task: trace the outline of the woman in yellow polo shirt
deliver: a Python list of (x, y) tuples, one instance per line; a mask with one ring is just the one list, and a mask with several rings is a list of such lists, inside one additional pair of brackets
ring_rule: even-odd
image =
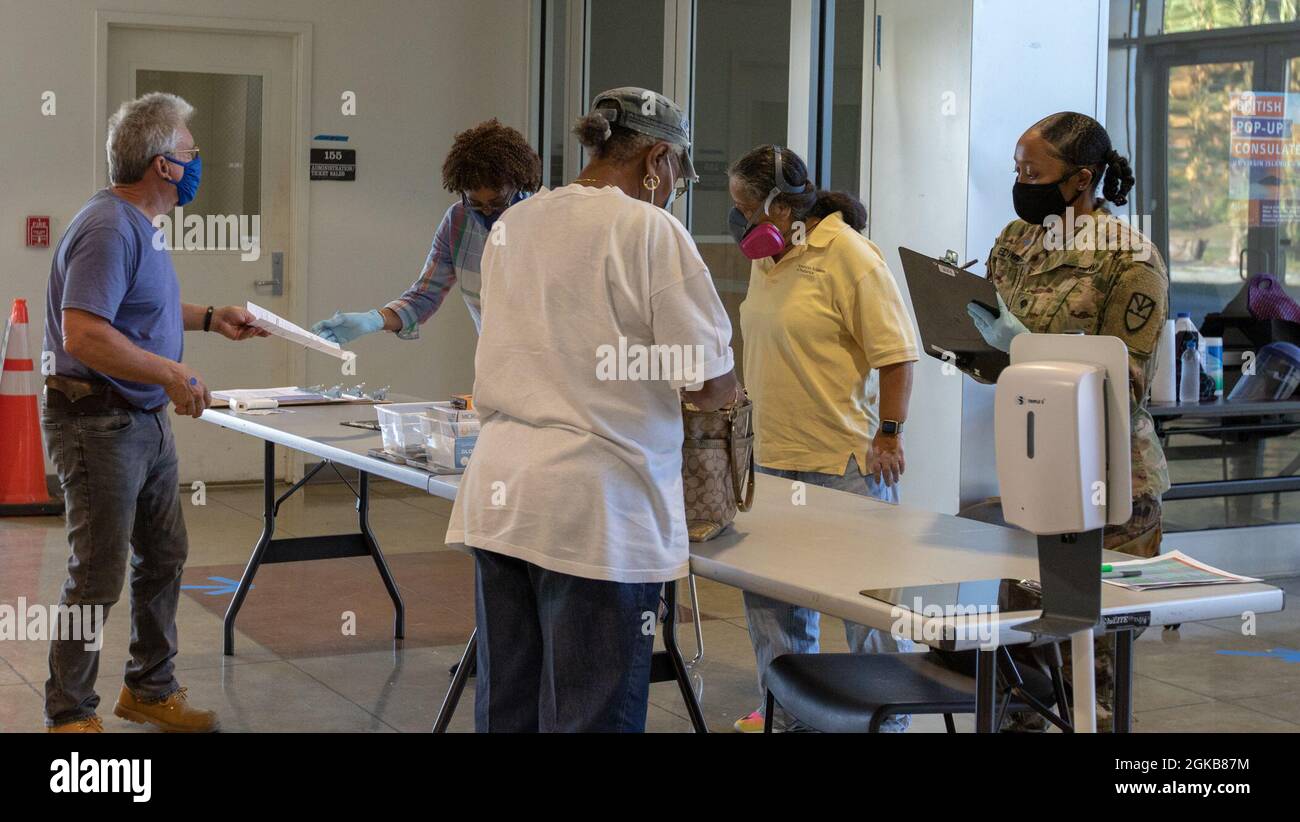
[[(735, 206), (730, 215), (731, 233), (752, 263), (748, 293), (740, 309), (744, 348), (744, 381), (755, 408), (755, 448), (758, 471), (897, 503), (899, 480), (905, 470), (902, 429), (906, 418), (917, 347), (910, 319), (897, 286), (877, 247), (860, 233), (866, 223), (865, 207), (849, 194), (817, 190), (802, 159), (788, 148), (760, 145), (729, 168), (730, 193)], [(818, 652), (820, 613), (745, 591), (744, 601), (759, 672), (760, 699), (768, 664), (780, 654)], [(847, 643), (854, 652), (907, 650), (889, 635), (846, 622)], [(737, 731), (761, 731), (763, 720), (760, 710), (736, 722)], [(905, 731), (911, 719), (905, 716), (887, 722), (884, 730)]]

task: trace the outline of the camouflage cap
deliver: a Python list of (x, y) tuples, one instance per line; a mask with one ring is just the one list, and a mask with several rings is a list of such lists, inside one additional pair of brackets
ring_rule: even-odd
[(689, 123), (683, 111), (674, 101), (659, 93), (639, 87), (619, 87), (602, 92), (593, 99), (592, 113), (600, 116), (609, 122), (683, 147), (684, 176), (694, 183), (699, 179), (691, 161)]

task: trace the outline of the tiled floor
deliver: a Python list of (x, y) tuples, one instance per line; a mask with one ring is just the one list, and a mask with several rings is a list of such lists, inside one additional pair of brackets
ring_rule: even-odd
[[(221, 616), (230, 596), (187, 589), (179, 605), (180, 677), (196, 704), (219, 710), (226, 731), (428, 731), (472, 620), (472, 567), (465, 557), (442, 546), (449, 503), (391, 483), (376, 483), (370, 518), (408, 606), (408, 638), (395, 648), (391, 638), (391, 606), (369, 558), (264, 566), (239, 618), (234, 657), (222, 656)], [(1150, 630), (1137, 642), (1136, 723), (1137, 731), (1300, 731), (1300, 662), (1273, 657), (1224, 654), (1232, 650), (1264, 655), (1271, 650), (1300, 648), (1300, 608), (1259, 617), (1254, 636), (1243, 636), (1238, 620), (1184, 626), (1177, 634)], [(754, 665), (738, 590), (700, 580), (699, 589), (706, 654), (692, 676), (710, 727), (722, 731), (757, 705)], [(260, 487), (208, 487), (206, 506), (186, 506), (191, 545), (186, 585), (216, 585), (209, 577), (236, 578), (260, 530)], [(61, 518), (0, 519), (0, 603), (55, 603), (64, 578), (66, 545)], [(0, 639), (0, 732), (40, 730), (46, 643)], [(349, 530), (356, 523), (347, 488), (337, 485), (310, 486), (283, 506), (276, 536), (308, 536)], [(125, 607), (109, 620), (99, 679), (107, 731), (141, 730), (110, 715), (128, 642)], [(654, 732), (690, 730), (675, 684), (654, 684), (647, 727)], [(843, 631), (835, 619), (822, 623), (826, 650), (844, 649)], [(452, 722), (452, 731), (472, 729), (472, 686)], [(913, 732), (942, 732), (939, 717), (918, 717)], [(1274, 580), (1292, 595), (1300, 594), (1300, 579)], [(682, 641), (687, 653), (694, 652), (691, 626), (683, 626)], [(958, 729), (971, 729), (969, 717), (958, 717)]]

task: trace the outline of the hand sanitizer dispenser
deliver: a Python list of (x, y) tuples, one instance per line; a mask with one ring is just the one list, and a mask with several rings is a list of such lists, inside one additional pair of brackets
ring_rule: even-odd
[(1104, 402), (1105, 368), (1098, 364), (1062, 361), (1032, 361), (1012, 364), (1000, 374), (995, 400), (995, 436), (998, 477), (1005, 521), (1038, 535), (1086, 532), (1106, 526), (1106, 412)]
[(1081, 731), (1095, 730), (1092, 639), (1101, 622), (1101, 566), (1104, 526), (1125, 523), (1131, 515), (1131, 489), (1128, 351), (1123, 342), (1116, 337), (1024, 333), (1012, 339), (1010, 365), (999, 375), (995, 399), (995, 447), (1004, 516), (1008, 522), (1037, 535), (1042, 614), (1038, 619), (1015, 627), (1038, 637), (1071, 638), (1075, 691), (1074, 728)]

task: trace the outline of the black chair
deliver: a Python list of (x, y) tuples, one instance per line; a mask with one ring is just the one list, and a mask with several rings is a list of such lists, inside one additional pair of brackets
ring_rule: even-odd
[[(826, 733), (877, 733), (887, 717), (909, 714), (943, 714), (948, 733), (955, 733), (953, 714), (975, 712), (976, 687), (974, 677), (959, 670), (965, 657), (954, 653), (940, 663), (938, 653), (845, 654), (786, 654), (775, 659), (768, 668), (764, 733), (771, 733), (775, 706), (780, 706), (783, 711), (814, 730)], [(1047, 706), (1049, 698), (1059, 706), (1068, 704), (1059, 670), (1059, 655), (1048, 658), (1049, 674), (1035, 667), (1017, 666), (1005, 646), (998, 649), (999, 686), (998, 695), (1000, 705), (995, 727), (1000, 727), (1007, 712), (1033, 710), (1067, 732), (1073, 728)]]

